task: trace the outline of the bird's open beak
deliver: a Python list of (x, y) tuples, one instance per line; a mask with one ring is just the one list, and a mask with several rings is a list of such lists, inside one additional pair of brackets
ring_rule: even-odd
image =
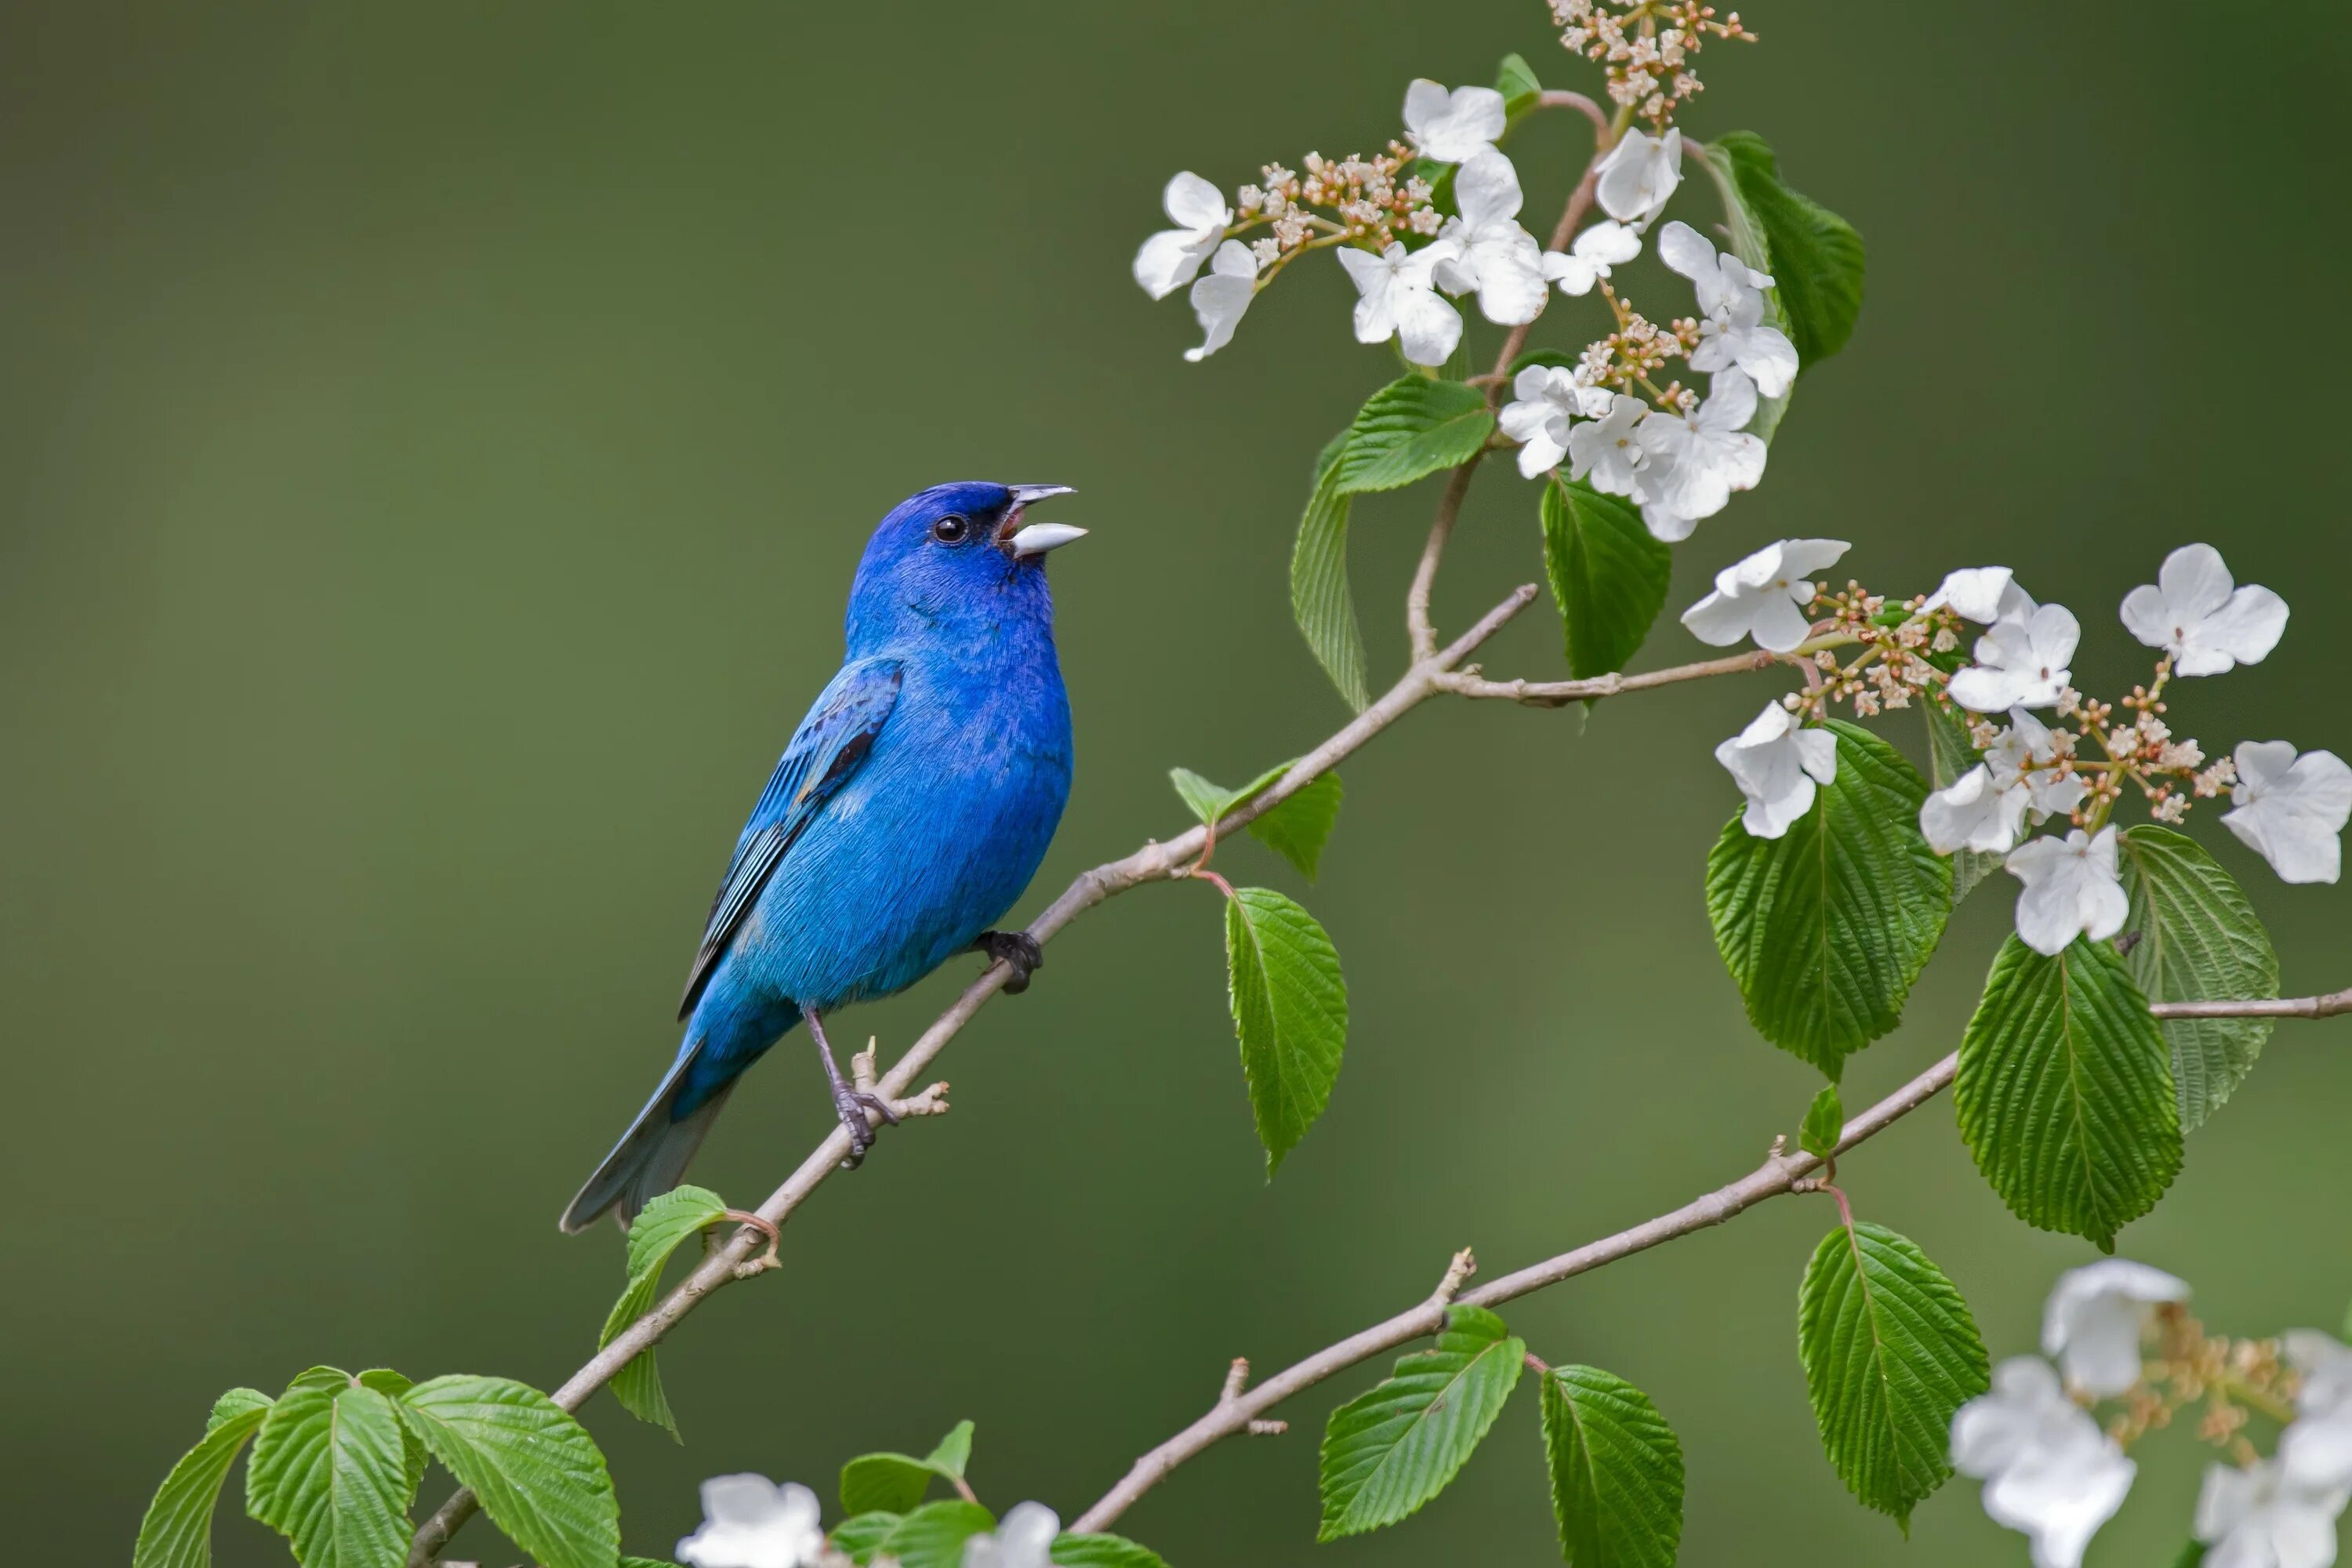
[(1074, 492), (1072, 487), (1049, 484), (1009, 485), (1013, 501), (1006, 522), (1014, 528), (1003, 541), (1015, 560), (1039, 556), (1085, 536), (1087, 531), (1072, 525), (1055, 523), (1020, 523), (1021, 515), (1027, 506), (1034, 501)]

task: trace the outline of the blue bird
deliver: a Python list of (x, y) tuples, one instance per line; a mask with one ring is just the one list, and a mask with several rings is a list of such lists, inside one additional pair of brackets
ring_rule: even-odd
[(977, 948), (1013, 970), (1007, 990), (1023, 990), (1043, 955), (1026, 933), (989, 930), (1027, 887), (1066, 805), (1073, 760), (1070, 713), (1055, 652), (1044, 555), (1086, 531), (1069, 525), (1024, 521), (1026, 508), (1069, 487), (965, 482), (931, 487), (893, 508), (870, 538), (850, 590), (843, 665), (795, 731), (741, 832), (691, 966), (679, 1015), (688, 1026), (677, 1057), (644, 1110), (566, 1209), (561, 1226), (576, 1233), (616, 1207), (622, 1223), (678, 1181), (740, 1075), (797, 1022), (814, 1036), (855, 1167), (875, 1139), (867, 1112), (895, 1121), (885, 1102), (845, 1081), (824, 1033), (824, 1016), (842, 1005), (905, 990), (955, 953)]

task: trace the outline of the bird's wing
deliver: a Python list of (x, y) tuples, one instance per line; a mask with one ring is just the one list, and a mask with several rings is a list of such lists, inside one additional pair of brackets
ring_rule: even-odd
[(896, 704), (904, 675), (896, 660), (872, 660), (845, 667), (824, 692), (788, 744), (745, 827), (714, 901), (686, 987), (679, 1014), (681, 1021), (691, 1014), (712, 972), (778, 864), (825, 804), (861, 765)]

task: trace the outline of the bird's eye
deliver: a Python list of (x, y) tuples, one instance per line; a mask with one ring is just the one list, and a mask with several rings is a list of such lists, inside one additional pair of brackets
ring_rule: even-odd
[(950, 514), (938, 520), (932, 526), (931, 534), (938, 542), (951, 545), (961, 542), (968, 534), (970, 524), (966, 518), (959, 514)]

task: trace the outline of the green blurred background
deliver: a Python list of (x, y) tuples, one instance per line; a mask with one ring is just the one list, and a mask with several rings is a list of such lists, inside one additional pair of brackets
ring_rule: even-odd
[[(1177, 11), (1064, 1), (1011, 5), (13, 5), (0, 26), (0, 465), (1, 1020), (8, 1044), (0, 1524), (22, 1561), (121, 1563), (148, 1494), (226, 1384), (277, 1384), (312, 1361), (562, 1380), (583, 1356), (621, 1277), (615, 1237), (560, 1238), (552, 1218), (671, 1054), (675, 990), (740, 816), (835, 656), (845, 582), (872, 521), (905, 491), (950, 477), (1066, 480), (1094, 538), (1054, 563), (1081, 767), (1032, 910), (1080, 868), (1181, 826), (1170, 764), (1232, 782), (1320, 738), (1345, 715), (1288, 623), (1284, 572), (1310, 455), (1393, 362), (1349, 342), (1339, 268), (1301, 267), (1204, 366), (1182, 302), (1148, 303), (1126, 273), (1172, 169), (1236, 184), (1265, 160), (1376, 145), (1413, 74), (1483, 82), (1512, 48), (1559, 86), (1592, 84), (1556, 47), (1540, 1), (1204, 0)], [(1570, 714), (1433, 704), (1347, 768), (1348, 805), (1315, 889), (1246, 842), (1225, 868), (1306, 896), (1346, 957), (1357, 1024), (1332, 1110), (1269, 1188), (1249, 1129), (1206, 889), (1146, 889), (1076, 925), (1032, 994), (989, 1008), (946, 1057), (956, 1114), (897, 1134), (791, 1226), (783, 1272), (717, 1300), (663, 1353), (688, 1447), (596, 1401), (633, 1550), (661, 1552), (695, 1521), (698, 1479), (743, 1468), (821, 1487), (844, 1458), (976, 1419), (982, 1495), (1077, 1510), (1210, 1399), (1231, 1355), (1273, 1368), (1421, 1295), (1465, 1242), (1498, 1271), (1635, 1220), (1750, 1167), (1815, 1082), (1750, 1034), (1706, 933), (1700, 868), (1735, 794), (1707, 753), (1764, 700), (1762, 679), (1709, 683)], [(1762, 46), (1713, 50), (1694, 133), (1751, 126), (1870, 242), (1869, 302), (1853, 346), (1805, 381), (1767, 481), (1678, 551), (1677, 608), (1726, 561), (1782, 534), (1840, 534), (1873, 585), (1912, 593), (1948, 566), (1997, 559), (2084, 613), (2085, 680), (2110, 689), (2138, 663), (2108, 608), (2176, 543), (2206, 538), (2299, 609), (2282, 655), (2175, 705), (2186, 732), (2352, 746), (2341, 484), (2346, 19), (2307, 0), (2232, 43), (2210, 8), (1782, 4), (1752, 8)], [(1818, 1452), (1792, 1344), (1795, 1286), (1828, 1207), (1793, 1200), (1517, 1305), (1510, 1318), (1545, 1357), (1601, 1363), (1652, 1392), (1689, 1453), (1688, 1562), (2023, 1563), (1962, 1483), (1922, 1509), (1911, 1540), (1850, 1503)], [(2217, 1326), (2259, 1331), (2343, 1312), (2352, 1026), (2289, 1026), (2124, 1251), (2189, 1276)], [(2027, 1349), (2049, 1279), (2093, 1251), (2012, 1220), (1975, 1174), (1940, 1100), (1848, 1164), (1861, 1210), (1912, 1234), (1968, 1292), (1997, 1354)], [(1125, 1524), (1181, 1564), (1286, 1564), (1310, 1556), (1317, 1428), (1370, 1368), (1290, 1405), (1291, 1436), (1220, 1447), (1161, 1487)], [(1461, 1481), (1408, 1527), (1313, 1552), (1337, 1563), (1554, 1560), (1527, 1394)], [(739, 1095), (696, 1176), (753, 1203), (827, 1125), (814, 1066), (789, 1051)], [(1851, 1066), (1853, 1105), (1953, 1045), (2011, 902), (2003, 881), (1965, 907), (1898, 1033)], [(1534, 492), (1498, 463), (1479, 481), (1439, 596), (1454, 628), (1538, 569)], [(2194, 828), (2252, 887), (2297, 993), (2352, 983), (2344, 889), (2283, 889), (2204, 814)], [(1377, 667), (1392, 669), (1427, 488), (1360, 508), (1356, 565)], [(2093, 1549), (2095, 1565), (2167, 1560), (2187, 1528), (2197, 1455), (2185, 1432), (2148, 1446), (2140, 1496)], [(1551, 115), (1514, 143), (1544, 227), (1586, 145), (1580, 121)], [(1556, 675), (1558, 624), (1539, 609), (1494, 646), (1492, 668)], [(969, 971), (844, 1021), (903, 1044)], [(282, 1545), (227, 1510), (222, 1562), (282, 1563)], [(1575, 347), (1591, 313), (1557, 302), (1536, 341)], [(1696, 655), (1669, 617), (1644, 659)], [(478, 1525), (457, 1555), (510, 1559)]]

